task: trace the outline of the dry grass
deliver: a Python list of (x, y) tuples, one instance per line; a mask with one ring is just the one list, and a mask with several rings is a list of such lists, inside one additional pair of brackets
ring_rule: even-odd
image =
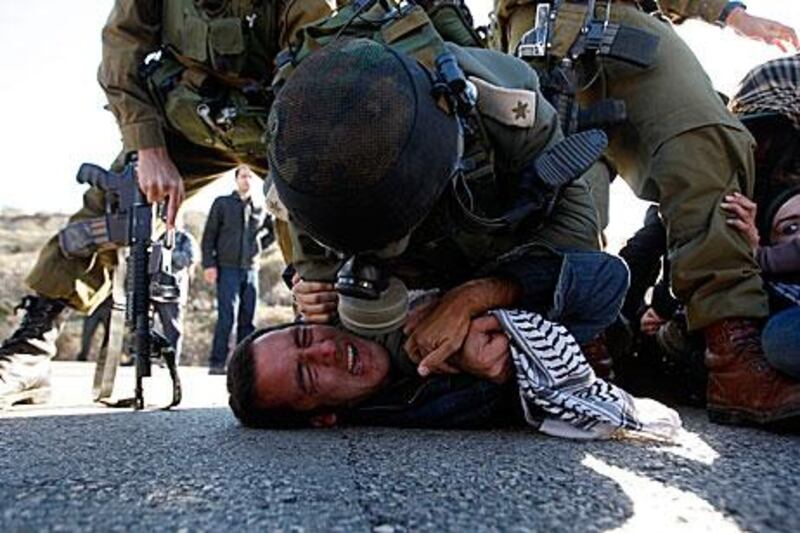
[[(24, 278), (34, 263), (41, 247), (68, 220), (65, 215), (44, 214), (24, 215), (9, 211), (0, 211), (0, 338), (6, 338), (17, 325), (19, 315), (15, 316), (13, 308), (29, 290), (24, 284)], [(209, 353), (216, 319), (214, 287), (203, 280), (199, 265), (190, 288), (184, 324), (185, 330), (182, 364), (206, 364)], [(279, 278), (284, 267), (279, 250), (274, 246), (261, 257), (261, 269), (259, 273), (261, 292), (256, 321), (257, 327), (292, 320), (291, 295)], [(74, 312), (70, 317), (58, 342), (59, 351), (57, 359), (72, 360), (80, 349), (81, 316)], [(205, 219), (205, 213), (191, 212), (185, 216), (187, 229), (199, 239)]]

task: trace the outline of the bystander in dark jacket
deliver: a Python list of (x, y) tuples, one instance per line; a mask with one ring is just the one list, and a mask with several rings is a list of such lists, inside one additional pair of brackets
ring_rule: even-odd
[(255, 204), (250, 196), (252, 173), (248, 167), (240, 167), (235, 171), (236, 189), (231, 195), (219, 197), (214, 201), (207, 220), (202, 239), (202, 261), (205, 279), (210, 283), (216, 283), (218, 319), (215, 330), (209, 365), (211, 374), (223, 374), (230, 347), (230, 336), (235, 321), (236, 325), (236, 342), (241, 341), (254, 330), (254, 319), (256, 303), (258, 298), (258, 259), (260, 252), (274, 240), (271, 220), (263, 207)]

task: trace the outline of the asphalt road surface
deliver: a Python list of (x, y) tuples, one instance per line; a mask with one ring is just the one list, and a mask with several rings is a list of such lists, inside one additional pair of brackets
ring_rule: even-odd
[[(412, 531), (659, 531), (800, 531), (800, 436), (782, 436), (756, 430), (709, 425), (702, 410), (680, 410), (687, 430), (678, 446), (636, 442), (574, 442), (542, 436), (526, 429), (494, 431), (433, 431), (375, 428), (287, 431), (246, 430), (239, 426), (225, 406), (224, 377), (207, 376), (201, 368), (184, 371), (186, 398), (181, 410), (136, 413), (91, 405), (90, 399), (91, 363), (56, 363), (53, 402), (47, 407), (18, 406), (0, 413), (0, 531), (35, 530), (155, 530)], [(169, 385), (162, 374), (147, 384), (152, 400)], [(130, 384), (130, 368), (117, 381)]]

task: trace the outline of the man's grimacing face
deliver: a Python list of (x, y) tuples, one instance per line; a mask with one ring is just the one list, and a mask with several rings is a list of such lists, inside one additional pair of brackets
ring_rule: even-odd
[(388, 353), (381, 346), (334, 327), (316, 324), (299, 324), (294, 326), (273, 331), (258, 338), (253, 342), (256, 392), (254, 400), (260, 408), (286, 408), (298, 411), (307, 411), (329, 407), (333, 411), (338, 407), (355, 403), (375, 393), (386, 383), (390, 365)]

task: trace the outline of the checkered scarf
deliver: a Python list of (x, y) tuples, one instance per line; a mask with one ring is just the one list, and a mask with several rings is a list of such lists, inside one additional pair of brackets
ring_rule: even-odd
[(772, 60), (758, 66), (749, 72), (742, 81), (736, 93), (729, 104), (731, 111), (741, 117), (763, 114), (776, 113), (782, 115), (790, 121), (796, 129), (800, 130), (800, 54)]
[(545, 433), (566, 438), (590, 439), (618, 437), (633, 437), (672, 441), (681, 427), (681, 420), (676, 412), (653, 400), (636, 398), (614, 385), (596, 377), (575, 340), (565, 327), (547, 320), (533, 312), (514, 310), (498, 310), (493, 312), (510, 338), (510, 350), (515, 366), (521, 401), (527, 422)]

